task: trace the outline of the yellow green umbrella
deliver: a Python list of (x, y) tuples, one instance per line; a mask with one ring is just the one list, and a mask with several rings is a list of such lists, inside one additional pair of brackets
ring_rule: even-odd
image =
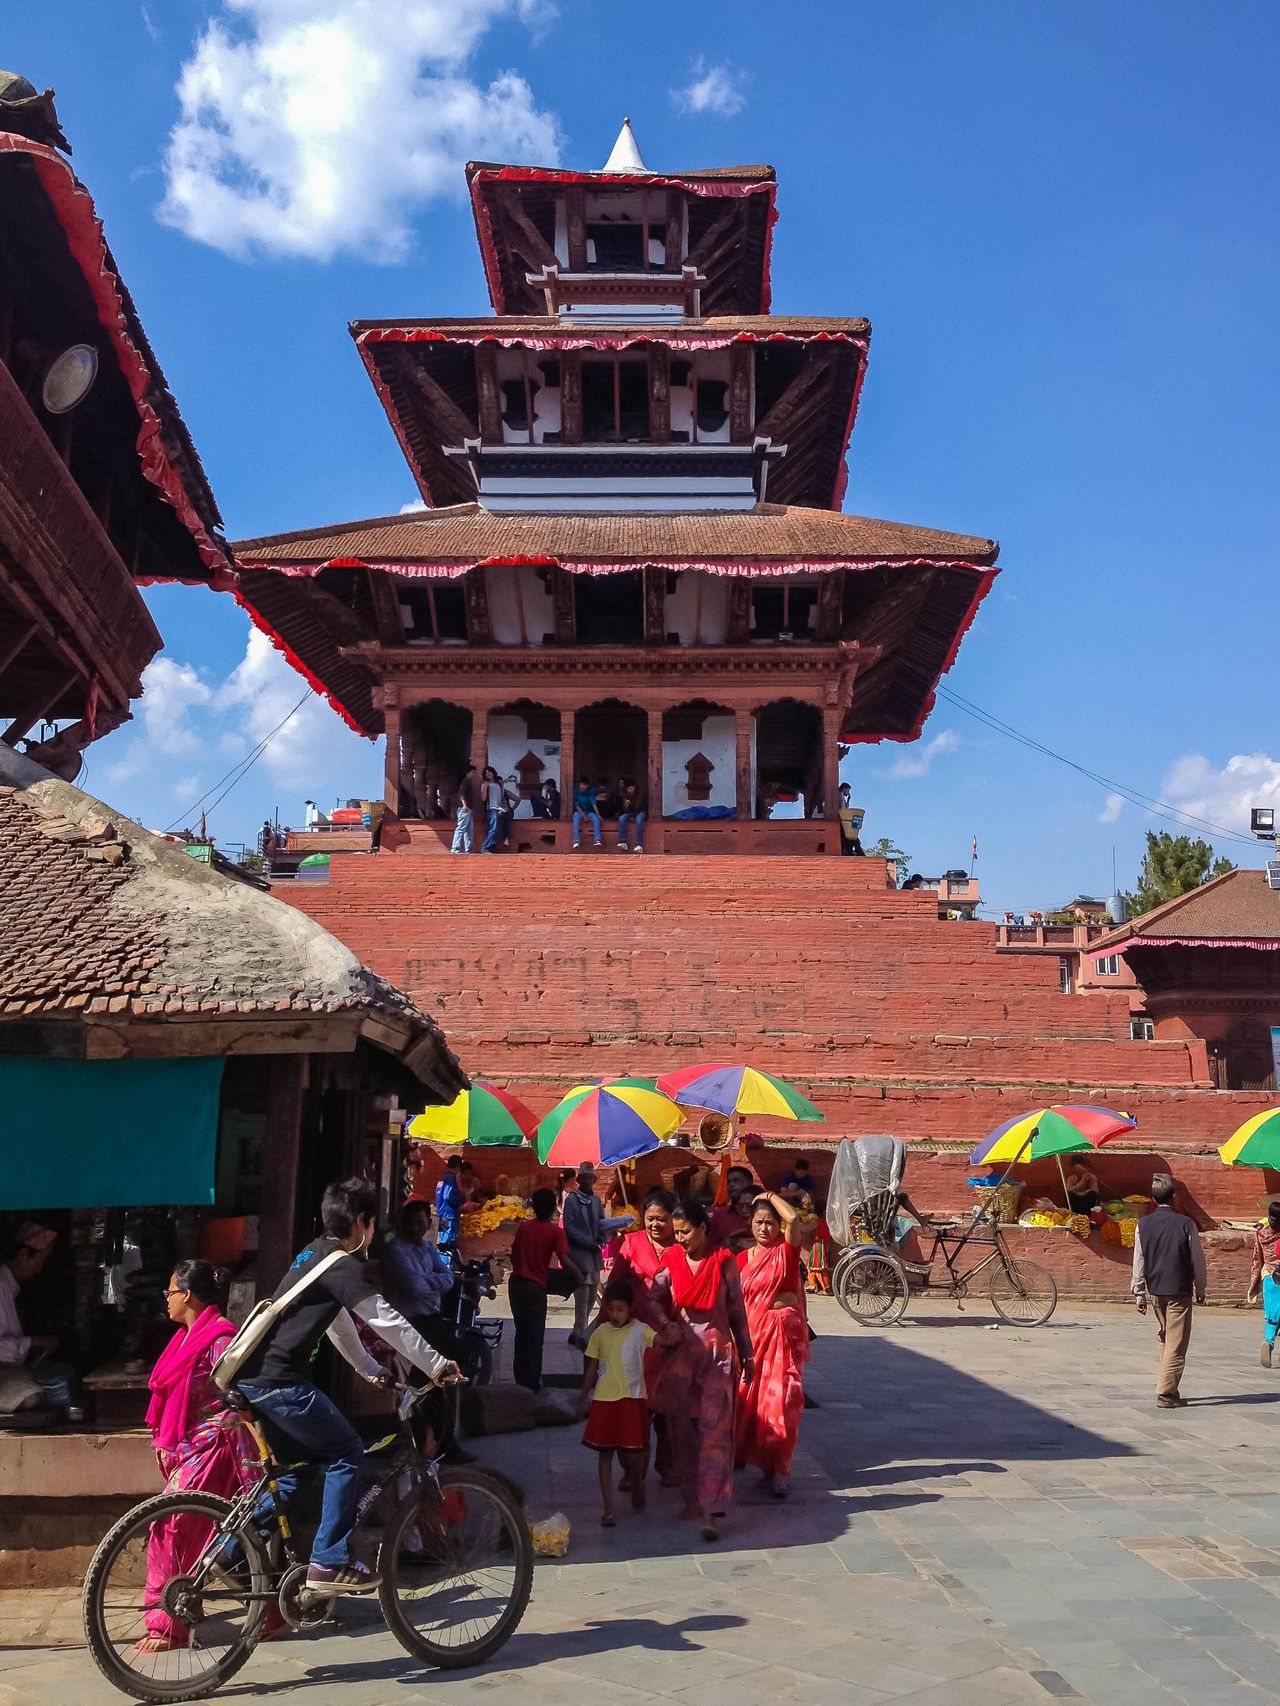
[(537, 1118), (525, 1104), (509, 1092), (482, 1081), (475, 1081), (470, 1090), (462, 1090), (448, 1105), (429, 1108), (408, 1123), (405, 1134), (411, 1138), (446, 1144), (516, 1147), (532, 1137), (537, 1125)]
[(1218, 1150), (1224, 1164), (1280, 1169), (1280, 1106), (1255, 1115), (1243, 1123)]

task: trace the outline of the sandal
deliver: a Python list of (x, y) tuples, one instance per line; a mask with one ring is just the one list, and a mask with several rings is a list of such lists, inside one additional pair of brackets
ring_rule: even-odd
[(604, 1513), (601, 1518), (601, 1526), (604, 1528), (612, 1528), (616, 1526), (616, 1517), (611, 1513)]
[(719, 1531), (714, 1522), (708, 1521), (703, 1524), (701, 1528), (701, 1538), (705, 1541), (710, 1543), (718, 1541), (720, 1537)]

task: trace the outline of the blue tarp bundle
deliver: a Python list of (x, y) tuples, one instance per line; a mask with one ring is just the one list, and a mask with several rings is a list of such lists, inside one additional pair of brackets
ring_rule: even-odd
[(19, 1209), (207, 1204), (213, 1201), (219, 1105), (224, 1060), (218, 1058), (102, 1061), (0, 1058), (0, 1210)]

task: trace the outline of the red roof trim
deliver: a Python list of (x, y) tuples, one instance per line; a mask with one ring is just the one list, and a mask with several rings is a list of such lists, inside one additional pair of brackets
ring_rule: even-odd
[(973, 621), (978, 603), (998, 572), (962, 558), (926, 557), (878, 557), (801, 559), (686, 559), (648, 554), (643, 557), (610, 562), (599, 559), (574, 560), (551, 556), (497, 555), (471, 561), (379, 561), (354, 557), (331, 558), (324, 561), (243, 559), (236, 566), (241, 573), (274, 572), (301, 578), (313, 577), (328, 568), (355, 568), (387, 572), (406, 578), (459, 578), (475, 567), (502, 566), (558, 567), (570, 573), (601, 574), (629, 572), (642, 564), (679, 572), (694, 571), (727, 576), (758, 576), (832, 572), (840, 570), (864, 571), (881, 568), (941, 567), (967, 569), (981, 575), (980, 586), (943, 670), (951, 665), (963, 633)]
[(590, 184), (680, 188), (698, 196), (739, 198), (765, 192), (770, 202), (766, 231), (760, 313), (768, 314), (771, 303), (771, 260), (773, 227), (777, 220), (776, 183), (769, 180), (746, 181), (697, 179), (661, 174), (594, 173), (546, 168), (509, 166), (478, 171), (470, 181), (470, 193), (490, 298), (497, 315), (507, 312), (491, 222), (479, 189), (482, 184), (501, 182), (537, 182), (569, 185)]
[(1137, 934), (1119, 942), (1108, 939), (1090, 945), (1089, 952), (1094, 955), (1101, 946), (1109, 953), (1122, 952), (1136, 948), (1181, 946), (1179, 947), (1240, 948), (1268, 951), (1280, 951), (1280, 937), (1264, 938), (1233, 936), (1200, 937), (1192, 936), (1169, 936)]
[(376, 738), (363, 727), (324, 683), (315, 675), (281, 635), (259, 611), (246, 598), (232, 576), (230, 590), (236, 601), (247, 613), (252, 623), (262, 632), (316, 693), (326, 700), (348, 726), (363, 737), (372, 741)]
[(164, 449), (161, 424), (147, 397), (154, 376), (128, 334), (127, 321), (114, 274), (109, 265), (103, 229), (89, 192), (76, 178), (66, 161), (52, 148), (5, 131), (0, 134), (0, 152), (28, 154), (66, 236), (69, 248), (86, 281), (101, 323), (115, 349), (119, 366), (133, 396), (140, 420), (136, 446), (143, 475), (175, 511), (192, 536), (201, 559), (213, 573), (212, 585), (219, 591), (232, 587), (227, 554), (208, 532), (190, 501), (181, 474)]
[[(912, 730), (908, 733), (891, 735), (864, 734), (840, 735), (841, 744), (858, 744), (888, 739), (905, 743), (919, 738), (925, 722), (936, 704), (937, 685), (953, 665), (963, 639), (976, 617), (979, 606), (1000, 571), (995, 568), (984, 568), (964, 620), (959, 626), (945, 659), (936, 676), (934, 685), (923, 702), (920, 714)], [(975, 563), (954, 561), (944, 562), (943, 566), (979, 568)]]
[(575, 348), (617, 350), (653, 342), (671, 349), (691, 351), (725, 348), (734, 344), (785, 342), (801, 344), (832, 342), (851, 344), (866, 354), (870, 338), (847, 333), (822, 331), (810, 334), (775, 332), (764, 334), (742, 331), (731, 334), (695, 337), (654, 337), (648, 329), (640, 327), (633, 331), (604, 334), (592, 327), (573, 332), (563, 331), (542, 336), (503, 335), (493, 332), (440, 331), (426, 326), (371, 327), (355, 336), (357, 348), (369, 343), (391, 343), (438, 342), (475, 345), (491, 342), (505, 348), (521, 346), (537, 349)]

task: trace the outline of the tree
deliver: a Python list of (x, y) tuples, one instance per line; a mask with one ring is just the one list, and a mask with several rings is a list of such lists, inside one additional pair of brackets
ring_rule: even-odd
[(1192, 891), (1211, 879), (1237, 868), (1224, 857), (1215, 858), (1212, 847), (1207, 842), (1184, 835), (1175, 836), (1167, 832), (1147, 832), (1147, 847), (1135, 891), (1124, 896), (1130, 918), (1145, 913), (1166, 902)]
[(868, 856), (894, 861), (897, 867), (899, 883), (903, 880), (910, 863), (910, 855), (898, 847), (890, 837), (883, 836), (873, 845), (865, 850)]

